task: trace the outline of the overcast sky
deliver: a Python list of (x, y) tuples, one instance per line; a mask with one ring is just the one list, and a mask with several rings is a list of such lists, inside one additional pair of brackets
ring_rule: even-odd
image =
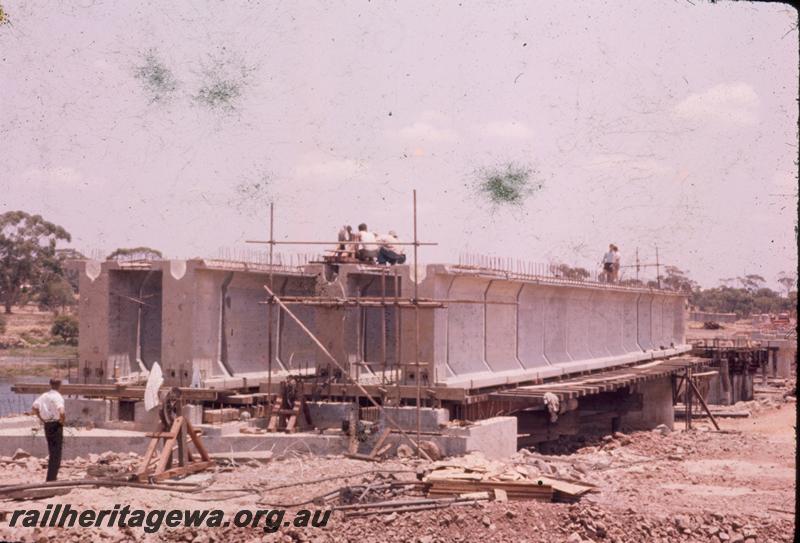
[[(411, 189), (418, 189), (420, 237), (441, 245), (421, 250), (425, 261), (455, 261), (463, 251), (595, 267), (609, 242), (615, 242), (629, 261), (637, 247), (646, 261), (658, 245), (662, 261), (685, 269), (707, 287), (722, 278), (757, 272), (773, 283), (779, 272), (796, 270), (798, 40), (796, 11), (787, 5), (743, 2), (707, 4), (701, 1), (603, 2), (308, 2), (149, 2), (85, 0), (64, 3), (0, 0), (12, 24), (0, 25), (0, 212), (17, 208), (41, 214), (72, 232), (74, 248), (94, 253), (147, 244), (175, 257), (216, 256), (220, 247), (246, 247), (243, 240), (267, 237), (267, 204), (274, 198), (278, 238), (331, 240), (341, 224), (365, 222), (379, 233), (393, 228), (405, 239), (411, 235)], [(482, 170), (512, 163), (531, 170), (530, 194), (521, 206), (492, 206), (476, 188)], [(224, 90), (225, 100), (210, 104), (208, 90)]]

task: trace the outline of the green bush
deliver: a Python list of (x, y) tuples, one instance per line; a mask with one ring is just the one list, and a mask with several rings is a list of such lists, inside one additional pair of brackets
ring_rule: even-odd
[[(42, 336), (43, 334), (36, 330), (31, 330), (20, 333), (20, 338), (27, 343), (31, 345), (39, 345), (48, 343), (47, 339)], [(46, 332), (43, 333), (46, 335)]]
[(51, 334), (56, 337), (60, 337), (67, 345), (78, 345), (79, 327), (78, 320), (74, 317), (70, 315), (61, 315), (55, 319), (54, 323), (51, 329)]

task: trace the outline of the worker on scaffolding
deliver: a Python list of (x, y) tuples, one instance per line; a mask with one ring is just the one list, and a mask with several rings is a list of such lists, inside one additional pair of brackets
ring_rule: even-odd
[(398, 245), (400, 241), (395, 231), (391, 229), (387, 234), (378, 237), (379, 244), (378, 263), (384, 265), (390, 265), (403, 264), (406, 259), (402, 246)]
[[(343, 225), (338, 233), (338, 242), (344, 242), (351, 241), (352, 237), (352, 226), (348, 225)], [(337, 250), (344, 251), (346, 248), (345, 243), (340, 243)]]
[(342, 259), (348, 256), (355, 257), (356, 250), (352, 244), (345, 242), (350, 242), (354, 240), (356, 236), (352, 231), (352, 226), (348, 225), (344, 225), (338, 232), (338, 239), (339, 243), (335, 252), (335, 256), (339, 259)]
[(374, 232), (369, 231), (365, 222), (358, 225), (358, 232), (359, 248), (356, 255), (359, 260), (366, 262), (373, 263), (377, 260), (379, 253), (379, 248), (377, 236)]

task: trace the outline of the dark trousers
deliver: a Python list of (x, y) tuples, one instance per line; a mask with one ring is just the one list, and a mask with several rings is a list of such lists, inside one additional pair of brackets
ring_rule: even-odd
[(378, 260), (379, 264), (400, 264), (404, 263), (406, 258), (404, 254), (400, 254), (390, 250), (384, 247), (379, 248)]
[(61, 462), (63, 441), (63, 424), (58, 421), (44, 422), (45, 436), (47, 441), (49, 457), (47, 475), (46, 481), (56, 481)]
[(366, 262), (372, 262), (379, 257), (379, 250), (374, 250), (358, 249), (356, 257), (360, 260)]

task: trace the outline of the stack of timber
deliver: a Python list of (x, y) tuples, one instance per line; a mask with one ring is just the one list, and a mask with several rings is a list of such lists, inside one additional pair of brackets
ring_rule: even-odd
[(460, 459), (458, 463), (445, 461), (434, 463), (434, 469), (424, 476), (423, 480), (428, 486), (428, 495), (432, 497), (453, 496), (486, 491), (515, 500), (563, 501), (570, 502), (578, 500), (581, 496), (592, 490), (590, 486), (539, 476), (531, 476), (527, 469), (518, 467), (511, 467), (495, 462), (480, 463), (475, 461), (475, 457), (471, 455)]

